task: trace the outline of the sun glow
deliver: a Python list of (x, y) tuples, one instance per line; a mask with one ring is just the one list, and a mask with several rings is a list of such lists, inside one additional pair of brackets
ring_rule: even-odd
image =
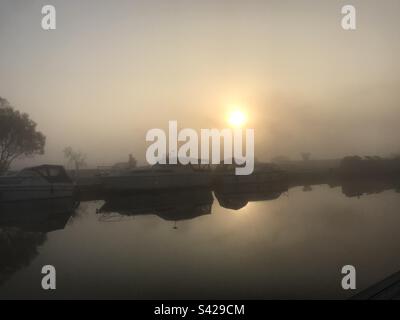
[(230, 113), (228, 119), (229, 124), (234, 127), (241, 127), (246, 123), (247, 119), (246, 115), (241, 111), (239, 110), (237, 110)]

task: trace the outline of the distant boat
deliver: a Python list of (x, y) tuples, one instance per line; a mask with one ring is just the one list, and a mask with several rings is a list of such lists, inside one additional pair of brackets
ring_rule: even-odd
[(210, 187), (212, 180), (211, 175), (209, 170), (199, 165), (183, 165), (179, 164), (173, 165), (162, 165), (158, 164), (150, 167), (137, 168), (106, 176), (100, 178), (101, 184), (104, 192), (126, 192), (152, 190), (166, 189), (194, 188), (199, 187)]
[(256, 186), (258, 189), (258, 186), (268, 184), (282, 183), (287, 183), (288, 177), (285, 171), (281, 169), (276, 165), (272, 164), (265, 163), (261, 164), (257, 164), (254, 169), (253, 173), (249, 175), (236, 175), (235, 168), (237, 167), (233, 164), (221, 164), (215, 171), (215, 181), (217, 188), (234, 188), (231, 190), (235, 190), (239, 187), (242, 188), (246, 186)]
[(0, 177), (0, 203), (37, 200), (65, 198), (73, 198), (75, 190), (74, 184), (67, 174), (65, 170), (62, 166), (48, 165), (44, 165), (40, 166), (34, 167), (24, 169), (15, 175), (11, 176)]

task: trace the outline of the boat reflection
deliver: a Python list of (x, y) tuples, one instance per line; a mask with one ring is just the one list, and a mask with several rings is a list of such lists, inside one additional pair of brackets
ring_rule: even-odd
[(0, 228), (9, 227), (14, 227), (25, 231), (46, 232), (54, 231), (59, 229), (63, 229), (66, 223), (73, 213), (77, 203), (71, 198), (62, 198), (58, 199), (36, 200), (31, 202), (27, 201), (10, 203), (0, 203)]
[(284, 181), (272, 183), (229, 183), (217, 184), (213, 190), (206, 188), (200, 188), (173, 190), (156, 190), (152, 192), (146, 192), (127, 195), (114, 195), (105, 196), (105, 203), (97, 212), (105, 218), (115, 217), (114, 214), (121, 216), (156, 215), (164, 220), (171, 221), (176, 221), (193, 219), (201, 215), (211, 214), (213, 201), (212, 191), (214, 191), (215, 196), (220, 206), (228, 209), (237, 210), (244, 208), (249, 202), (264, 201), (270, 201), (278, 199), (282, 194), (287, 192), (292, 188), (302, 186), (304, 192), (313, 192), (312, 186), (325, 184), (331, 187), (336, 187), (341, 186), (343, 194), (347, 197), (352, 197), (377, 193), (392, 189), (400, 190), (400, 183), (396, 180), (385, 179), (381, 180), (373, 179), (351, 179), (349, 180), (319, 180), (314, 183), (308, 180), (302, 181), (298, 180), (294, 183)]
[(279, 198), (281, 194), (288, 191), (288, 183), (274, 183), (272, 184), (248, 184), (244, 185), (240, 184), (232, 185), (220, 185), (216, 187), (215, 191), (215, 195), (220, 205), (225, 208), (231, 209), (238, 210), (246, 206), (249, 202), (274, 200)]
[(332, 188), (337, 187), (341, 187), (342, 194), (348, 197), (357, 197), (366, 196), (379, 193), (390, 190), (395, 190), (400, 193), (400, 178), (396, 176), (391, 177), (387, 176), (375, 177), (335, 177), (329, 175), (325, 176), (320, 176), (309, 178), (295, 178), (290, 180), (289, 185), (289, 189), (297, 187), (302, 187), (304, 192), (312, 192), (312, 186), (327, 185)]
[(0, 203), (0, 286), (15, 273), (20, 269), (29, 265), (38, 253), (38, 248), (46, 242), (48, 232), (64, 229), (67, 223), (73, 214), (75, 206), (75, 202), (70, 199), (60, 199), (38, 200), (30, 202)]
[(400, 179), (393, 179), (387, 178), (385, 179), (352, 179), (342, 180), (340, 184), (342, 188), (342, 193), (348, 197), (360, 197), (364, 195), (368, 195), (377, 194), (389, 190), (395, 190), (400, 193)]
[(212, 190), (208, 188), (196, 188), (195, 189), (160, 191), (154, 192), (140, 193), (129, 195), (114, 195), (106, 198), (105, 203), (97, 212), (105, 217), (110, 216), (115, 213), (125, 216), (150, 215), (156, 215), (164, 220), (171, 221), (177, 221), (193, 219), (200, 216), (211, 214), (211, 210), (213, 202)]

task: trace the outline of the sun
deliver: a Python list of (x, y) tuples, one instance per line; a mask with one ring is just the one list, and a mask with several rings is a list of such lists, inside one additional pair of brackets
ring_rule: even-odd
[(236, 127), (241, 127), (245, 124), (247, 119), (246, 114), (239, 110), (235, 110), (229, 114), (228, 121), (231, 126)]

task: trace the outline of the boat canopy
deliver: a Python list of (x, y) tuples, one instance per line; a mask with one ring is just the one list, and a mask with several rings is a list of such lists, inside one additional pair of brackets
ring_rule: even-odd
[(40, 165), (42, 166), (30, 167), (32, 168), (27, 168), (21, 171), (19, 175), (23, 176), (28, 173), (34, 173), (38, 175), (50, 183), (72, 183), (72, 181), (66, 172), (63, 166), (51, 165)]

